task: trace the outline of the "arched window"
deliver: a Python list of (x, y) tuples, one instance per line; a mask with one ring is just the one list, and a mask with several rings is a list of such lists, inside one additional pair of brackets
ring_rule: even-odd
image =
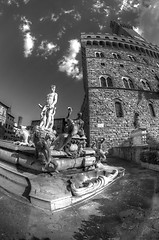
[(149, 105), (150, 113), (152, 117), (156, 117), (155, 111), (152, 103), (149, 103)]
[(99, 42), (100, 46), (104, 47), (105, 45), (104, 41), (101, 41)]
[(134, 85), (131, 79), (129, 77), (128, 83), (129, 81), (129, 85), (131, 89), (134, 89)]
[(108, 76), (107, 77), (107, 86), (109, 87), (113, 87), (113, 85), (112, 78)]
[(91, 45), (91, 41), (87, 41), (86, 43), (87, 45)]
[(106, 75), (107, 76), (101, 76), (100, 79), (100, 83), (101, 87), (103, 87), (112, 88), (113, 86), (113, 82), (111, 77)]
[(95, 52), (95, 56), (99, 58), (100, 57), (100, 53), (99, 52)]
[(111, 42), (107, 41), (106, 42), (106, 46), (111, 47)]
[(104, 54), (101, 52), (95, 52), (95, 56), (99, 58), (104, 58)]
[(101, 51), (100, 56), (102, 58), (104, 58), (104, 55)]
[(100, 77), (100, 81), (101, 87), (106, 87), (107, 85), (106, 86), (106, 81), (105, 77)]
[(123, 113), (122, 105), (120, 101), (115, 101), (115, 106), (116, 116), (119, 118), (124, 116)]
[(158, 82), (159, 80), (159, 75), (155, 74), (155, 77)]
[(134, 85), (132, 80), (128, 77), (122, 77), (123, 83), (124, 83), (124, 87), (127, 89), (134, 89)]
[(97, 45), (96, 46), (98, 45), (98, 41), (93, 41), (93, 45)]
[(118, 44), (120, 48), (124, 48), (123, 44), (121, 43)]
[(118, 44), (116, 42), (112, 42), (112, 46), (116, 48), (118, 47)]
[(140, 81), (142, 84), (143, 90), (151, 91), (151, 89), (150, 85), (147, 80), (143, 79), (140, 80)]
[(135, 62), (136, 60), (136, 58), (134, 56), (130, 55), (128, 55), (128, 56), (130, 60)]
[(121, 59), (121, 56), (117, 53), (112, 53), (112, 54), (115, 59)]

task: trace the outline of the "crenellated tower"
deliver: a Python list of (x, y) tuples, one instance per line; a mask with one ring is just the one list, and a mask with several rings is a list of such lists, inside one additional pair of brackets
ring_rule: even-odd
[(147, 129), (150, 144), (153, 144), (159, 142), (159, 129), (158, 125), (159, 121), (159, 47), (149, 43), (145, 40), (128, 25), (116, 23), (114, 20), (110, 25), (113, 34), (89, 33), (90, 34), (82, 33), (81, 36), (82, 54), (83, 76), (85, 94), (85, 98), (82, 106), (83, 118), (85, 122), (85, 130), (89, 143), (100, 136), (105, 137), (105, 149), (108, 150), (115, 146), (126, 145), (131, 132), (135, 129), (134, 119), (137, 113), (140, 126)]

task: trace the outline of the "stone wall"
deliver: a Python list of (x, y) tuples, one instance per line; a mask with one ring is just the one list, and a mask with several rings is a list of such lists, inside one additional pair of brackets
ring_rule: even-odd
[[(99, 87), (100, 85), (99, 78), (100, 76), (105, 74), (110, 75), (113, 79), (113, 81), (114, 87), (118, 87), (123, 88), (124, 86), (122, 81), (122, 77), (127, 76), (131, 77), (134, 83), (135, 88), (140, 89), (142, 89), (142, 85), (140, 81), (142, 79), (146, 79), (149, 81), (152, 90), (158, 90), (158, 86), (159, 82), (156, 79), (155, 75), (159, 73), (159, 67), (157, 67), (157, 62), (155, 59), (146, 57), (150, 64), (149, 65), (145, 64), (144, 59), (143, 61), (143, 56), (139, 56), (138, 54), (122, 51), (116, 50), (102, 49), (102, 53), (103, 52), (105, 57), (103, 58), (95, 58), (95, 52), (97, 52), (101, 51), (100, 49), (96, 48), (94, 49), (88, 48), (86, 49), (87, 67), (88, 87)], [(121, 57), (121, 59), (116, 60), (115, 58), (114, 60), (112, 53), (119, 53)], [(128, 56), (128, 55), (132, 55), (136, 58), (136, 62), (131, 61)], [(101, 62), (105, 64), (105, 66), (101, 66)]]
[[(138, 110), (139, 116), (139, 122), (141, 127), (145, 127), (147, 129), (149, 142), (154, 141), (159, 141), (159, 131), (158, 127), (159, 111), (159, 94), (154, 94), (152, 99), (151, 93), (145, 92), (140, 93), (137, 91), (126, 90), (114, 89), (89, 89), (89, 102), (90, 138), (90, 142), (95, 138), (102, 136), (106, 138), (105, 147), (107, 150), (113, 147), (118, 146), (125, 145), (129, 144), (129, 138), (130, 134), (134, 128), (134, 112)], [(123, 110), (123, 117), (117, 118), (115, 108), (115, 100), (120, 100)], [(156, 117), (152, 117), (148, 104), (150, 100), (153, 104), (155, 110)]]
[[(134, 116), (135, 112), (139, 112), (139, 122), (141, 127), (145, 127), (147, 130), (147, 138), (150, 145), (158, 144), (159, 140), (159, 129), (158, 125), (159, 119), (159, 68), (158, 59), (150, 57), (138, 52), (116, 48), (109, 48), (97, 46), (85, 46), (83, 49), (83, 62), (85, 91), (86, 97), (83, 104), (83, 117), (85, 121), (85, 130), (87, 134), (87, 138), (90, 143), (95, 139), (101, 136), (106, 138), (104, 146), (104, 150), (109, 150), (115, 147), (124, 146), (128, 146), (131, 140), (130, 137), (131, 132), (135, 129), (134, 124)], [(107, 75), (111, 77), (113, 82), (113, 87), (111, 88), (101, 87), (100, 82), (100, 76), (104, 75)], [(128, 77), (133, 80), (134, 89), (126, 89), (123, 82), (122, 77)], [(121, 103), (123, 111), (123, 117), (116, 117), (115, 103), (117, 100)], [(141, 79), (146, 79), (149, 83), (152, 91), (145, 91), (141, 82)], [(149, 102), (153, 105), (156, 116), (152, 116), (149, 106)], [(112, 53), (119, 54), (121, 58), (115, 59)], [(96, 57), (97, 52), (103, 53), (102, 57)], [(135, 57), (136, 60), (130, 59), (129, 55)]]

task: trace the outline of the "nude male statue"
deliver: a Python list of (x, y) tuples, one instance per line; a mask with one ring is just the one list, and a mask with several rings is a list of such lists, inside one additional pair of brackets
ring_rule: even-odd
[(40, 127), (44, 129), (52, 130), (54, 123), (54, 116), (56, 112), (56, 109), (55, 104), (57, 103), (58, 95), (55, 91), (57, 86), (53, 85), (51, 87), (51, 93), (47, 94), (46, 106), (45, 104), (44, 107), (43, 107), (39, 104), (40, 107), (42, 107), (42, 110), (40, 116), (41, 114), (41, 120)]

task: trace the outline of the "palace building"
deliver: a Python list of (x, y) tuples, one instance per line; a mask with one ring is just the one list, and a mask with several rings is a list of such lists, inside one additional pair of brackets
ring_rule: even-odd
[(153, 145), (159, 143), (159, 47), (149, 43), (144, 39), (130, 26), (112, 21), (110, 25), (112, 33), (101, 34), (85, 33), (81, 34), (83, 76), (85, 96), (81, 109), (85, 123), (85, 130), (89, 144), (94, 140), (100, 137), (105, 137), (105, 150), (109, 150), (114, 147), (123, 146), (128, 144), (131, 133), (136, 127), (136, 115), (138, 118), (138, 123), (141, 128), (146, 128), (148, 143)]

